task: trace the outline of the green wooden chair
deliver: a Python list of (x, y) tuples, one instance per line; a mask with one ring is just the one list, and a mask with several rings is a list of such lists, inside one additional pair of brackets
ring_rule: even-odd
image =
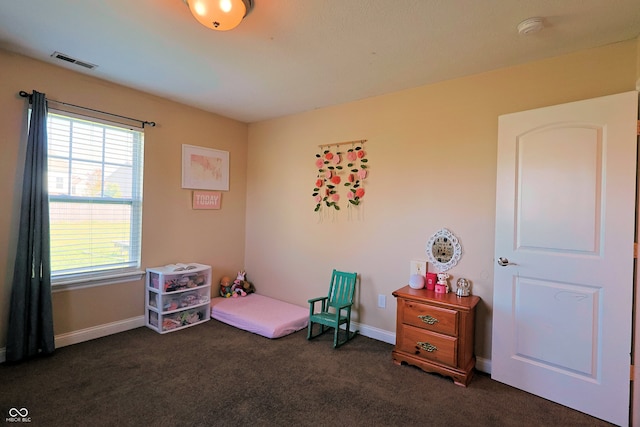
[[(309, 299), (309, 318), (307, 339), (309, 340), (321, 335), (331, 328), (334, 328), (334, 349), (349, 341), (357, 332), (350, 332), (351, 311), (355, 292), (357, 273), (351, 273), (338, 271), (334, 269), (332, 275), (329, 291), (327, 296)], [(345, 324), (345, 339), (339, 340), (341, 325)], [(320, 324), (320, 332), (313, 336), (313, 324)], [(321, 302), (320, 311), (316, 312), (316, 302)]]

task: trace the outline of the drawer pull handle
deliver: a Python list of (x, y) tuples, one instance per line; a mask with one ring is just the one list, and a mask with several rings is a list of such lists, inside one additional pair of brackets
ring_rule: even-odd
[(427, 342), (417, 342), (418, 346), (424, 350), (428, 352), (433, 352), (438, 350), (437, 347)]
[(433, 317), (429, 315), (419, 315), (418, 318), (422, 320), (425, 324), (426, 323), (430, 325), (433, 325), (438, 322), (438, 319)]

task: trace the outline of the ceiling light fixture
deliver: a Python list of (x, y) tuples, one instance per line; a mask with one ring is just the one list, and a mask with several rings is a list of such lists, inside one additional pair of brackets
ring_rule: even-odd
[(540, 31), (544, 28), (544, 22), (543, 18), (539, 17), (534, 17), (526, 19), (518, 24), (517, 29), (520, 35), (529, 35), (534, 34)]
[(183, 0), (188, 7), (195, 18), (203, 25), (211, 29), (222, 31), (226, 31), (235, 28), (250, 12), (254, 5), (254, 0)]

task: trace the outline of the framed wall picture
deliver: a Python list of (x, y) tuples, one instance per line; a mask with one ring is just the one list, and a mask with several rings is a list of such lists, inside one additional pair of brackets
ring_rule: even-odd
[(229, 191), (229, 152), (213, 149), (183, 144), (182, 147), (182, 188), (208, 190)]

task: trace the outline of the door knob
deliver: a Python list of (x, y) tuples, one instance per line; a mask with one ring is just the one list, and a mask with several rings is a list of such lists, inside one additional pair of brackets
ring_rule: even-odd
[(501, 257), (497, 261), (500, 266), (505, 266), (509, 265), (509, 260), (507, 258)]

